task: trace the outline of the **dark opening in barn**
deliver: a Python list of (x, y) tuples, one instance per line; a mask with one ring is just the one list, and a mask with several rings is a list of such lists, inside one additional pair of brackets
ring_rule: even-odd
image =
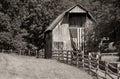
[(83, 27), (86, 19), (86, 13), (70, 13), (69, 16), (69, 26), (72, 27)]
[(81, 28), (85, 26), (86, 17), (86, 13), (70, 13), (69, 16), (69, 24), (70, 30), (71, 38), (73, 41), (72, 40), (72, 45), (75, 50), (83, 50), (83, 45), (82, 44), (84, 43), (82, 43), (84, 39), (81, 35), (83, 35), (81, 33), (85, 30)]

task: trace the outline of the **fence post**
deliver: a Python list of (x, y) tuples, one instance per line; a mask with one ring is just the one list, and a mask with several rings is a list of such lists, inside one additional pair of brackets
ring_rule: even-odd
[(39, 57), (42, 58), (41, 54), (42, 50), (37, 51), (39, 52)]
[(89, 65), (89, 69), (88, 71), (90, 74), (91, 70), (91, 53), (89, 53), (88, 58)]
[(44, 59), (44, 55), (45, 55), (43, 51), (40, 51), (42, 59), (43, 57)]
[(2, 49), (2, 53), (4, 53), (4, 51), (6, 50)]
[(64, 63), (64, 51), (62, 51), (62, 59)]
[(108, 69), (108, 67), (109, 63), (107, 62), (105, 62), (105, 78), (107, 79)]
[(71, 58), (71, 66), (73, 63), (73, 54), (72, 53), (73, 51), (70, 52)]
[(84, 70), (84, 52), (82, 50), (81, 54), (82, 52), (82, 66)]
[(38, 54), (37, 50), (35, 50), (36, 58), (38, 58)]
[(28, 54), (30, 57), (31, 53), (30, 55), (30, 50), (28, 50)]
[(19, 55), (22, 55), (22, 52), (20, 48)]
[(60, 55), (61, 51), (60, 50), (57, 54), (57, 58), (59, 62), (60, 59)]
[(79, 55), (78, 57), (79, 53), (78, 51), (77, 53), (76, 60), (76, 64), (78, 68), (79, 66)]
[(11, 48), (10, 53), (12, 53), (13, 52)]
[(117, 67), (117, 79), (119, 79), (120, 77), (120, 64), (118, 62)]
[(99, 54), (97, 54), (96, 57), (96, 75), (97, 75), (99, 68)]
[(65, 52), (67, 52), (67, 56), (66, 59), (68, 65), (68, 51)]
[(25, 54), (25, 50), (23, 48), (22, 53), (24, 56)]
[(39, 59), (40, 57), (40, 52), (41, 51), (37, 50), (38, 56)]

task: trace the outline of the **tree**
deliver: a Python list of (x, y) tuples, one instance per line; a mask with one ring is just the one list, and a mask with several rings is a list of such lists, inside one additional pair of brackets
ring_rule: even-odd
[[(119, 6), (120, 1), (118, 0), (78, 0), (72, 1), (74, 0), (0, 0), (0, 33), (2, 33), (3, 34), (5, 38), (11, 39), (8, 44), (9, 44), (15, 48), (16, 49), (33, 49), (35, 48), (40, 49), (44, 47), (44, 35), (43, 33), (45, 30), (56, 17), (61, 13), (70, 7), (77, 3), (79, 3), (83, 5), (85, 7), (94, 15), (96, 20), (97, 20), (97, 25), (94, 29), (92, 34), (89, 35), (94, 37), (91, 38), (90, 36), (90, 38), (92, 41), (88, 43), (92, 43), (90, 46), (97, 46), (101, 38), (105, 36), (105, 35), (110, 37), (113, 39), (115, 38), (117, 39), (116, 43), (120, 40), (119, 36), (119, 32), (120, 33), (118, 29), (120, 28), (119, 26), (120, 24), (120, 4)], [(116, 37), (111, 37), (114, 35), (116, 31)], [(6, 34), (10, 34), (11, 35), (6, 35)], [(11, 36), (11, 38), (7, 37), (10, 36)], [(3, 42), (1, 41), (0, 41), (1, 44)], [(95, 48), (93, 47), (90, 49)], [(92, 40), (93, 39), (95, 40)], [(92, 45), (93, 44), (95, 45)]]

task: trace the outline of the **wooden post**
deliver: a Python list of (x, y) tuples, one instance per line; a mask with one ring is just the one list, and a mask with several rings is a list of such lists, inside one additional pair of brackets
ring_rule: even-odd
[(89, 69), (88, 71), (90, 74), (91, 70), (91, 53), (89, 53), (88, 58), (89, 65)]
[(40, 57), (40, 53), (38, 49), (37, 54), (38, 52), (38, 57)]
[[(43, 48), (43, 52), (41, 53), (43, 53), (43, 57), (45, 57), (45, 50)], [(52, 54), (52, 56), (53, 56), (53, 55)]]
[(31, 53), (31, 52), (32, 51), (28, 50), (28, 54), (30, 57)]
[(101, 58), (101, 53), (99, 51), (98, 54), (97, 54), (99, 58), (100, 61)]
[(61, 58), (64, 63), (64, 54), (62, 49), (62, 58)]
[(117, 79), (120, 79), (120, 64), (118, 62), (117, 67)]
[(96, 75), (98, 73), (99, 67), (99, 54), (97, 54), (96, 57)]
[(81, 54), (82, 52), (82, 64), (84, 70), (84, 52), (82, 50)]
[(43, 56), (44, 53), (41, 51), (40, 50), (41, 57), (44, 58), (44, 54)]
[(4, 53), (4, 51), (6, 50), (2, 49), (2, 53)]
[(38, 53), (39, 51), (39, 57), (41, 57), (41, 52), (43, 52), (39, 50)]
[(105, 78), (107, 79), (108, 69), (108, 67), (109, 63), (107, 62), (105, 62)]
[(24, 55), (24, 50), (21, 50), (21, 54)]
[(12, 53), (13, 52), (11, 48), (10, 53)]
[(68, 51), (66, 51), (67, 55), (66, 58), (66, 62), (68, 65)]
[(61, 51), (60, 51), (58, 52), (57, 53), (57, 58), (59, 62), (60, 59), (60, 55)]
[(78, 51), (77, 53), (76, 60), (76, 64), (78, 68), (79, 66), (79, 55), (78, 57), (79, 53)]
[(36, 58), (38, 57), (38, 53), (37, 50), (35, 50)]
[(19, 55), (22, 55), (22, 50), (20, 50), (19, 53)]
[[(39, 51), (41, 59), (42, 58), (44, 58), (45, 54), (46, 53), (42, 50), (43, 51)], [(52, 50), (52, 52), (53, 52), (53, 51)], [(42, 55), (43, 55), (43, 56), (42, 57)]]
[(62, 51), (63, 53), (62, 49), (60, 53), (59, 59), (61, 62), (62, 56)]
[(72, 56), (73, 51), (70, 52), (71, 58), (71, 66), (73, 63), (73, 54)]
[(38, 50), (39, 57), (41, 58), (41, 54), (42, 50)]
[(59, 59), (61, 62), (62, 56), (62, 49), (60, 53)]

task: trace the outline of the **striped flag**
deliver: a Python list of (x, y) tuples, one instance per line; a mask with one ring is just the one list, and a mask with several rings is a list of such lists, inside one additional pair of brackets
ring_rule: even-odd
[(74, 45), (77, 50), (82, 50), (84, 39), (84, 28), (70, 28), (71, 40), (73, 41), (71, 41)]

